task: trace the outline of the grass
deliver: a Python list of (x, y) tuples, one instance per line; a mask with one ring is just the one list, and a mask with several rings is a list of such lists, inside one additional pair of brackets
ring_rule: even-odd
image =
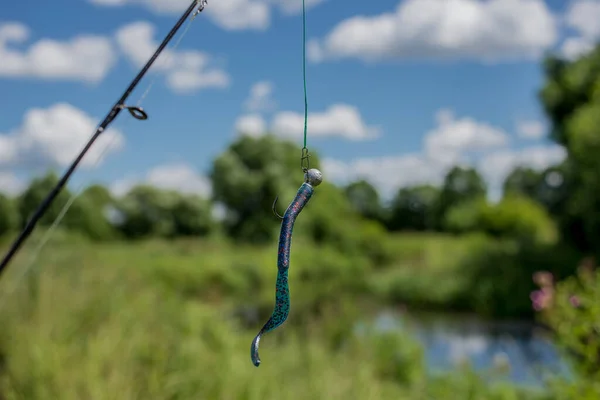
[[(451, 282), (459, 268), (457, 262), (474, 245), (472, 241), (438, 236), (398, 237), (389, 240), (394, 256), (388, 265), (371, 265), (368, 260), (347, 258), (328, 246), (315, 247), (301, 239), (294, 242), (291, 269), (292, 313), (287, 324), (264, 338), (261, 344), (262, 365), (257, 369), (250, 363), (249, 348), (252, 339), (273, 307), (276, 248), (236, 247), (220, 239), (94, 244), (60, 235), (45, 247), (36, 264), (24, 280), (16, 280), (36, 240), (23, 251), (0, 284), (0, 400), (32, 399), (145, 399), (290, 399), (459, 399), (504, 400), (541, 398), (521, 393), (509, 386), (490, 386), (467, 370), (451, 377), (433, 378), (425, 376), (421, 348), (403, 335), (355, 337), (350, 332), (362, 298), (384, 303), (399, 298), (429, 299), (429, 303), (444, 303), (444, 296), (454, 296), (461, 283), (440, 283), (441, 276)], [(259, 310), (258, 318), (238, 316), (255, 307)]]

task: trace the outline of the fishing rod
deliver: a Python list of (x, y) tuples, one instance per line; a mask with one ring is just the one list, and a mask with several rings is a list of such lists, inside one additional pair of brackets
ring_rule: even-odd
[(130, 114), (137, 120), (144, 120), (148, 119), (148, 115), (140, 106), (127, 106), (125, 102), (156, 60), (166, 47), (190, 15), (194, 18), (203, 11), (207, 4), (207, 0), (194, 0), (166, 36), (151, 57), (131, 82), (127, 88), (106, 116), (98, 126), (95, 132), (81, 151), (54, 187), (46, 197), (40, 204), (19, 235), (14, 241), (0, 263), (0, 277), (26, 240), (27, 240), (40, 220), (58, 195), (65, 186), (70, 178), (94, 143), (115, 119), (119, 115), (122, 110), (127, 109)]

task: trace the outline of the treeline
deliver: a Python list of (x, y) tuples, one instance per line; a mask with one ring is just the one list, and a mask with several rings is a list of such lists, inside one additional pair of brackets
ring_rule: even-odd
[[(290, 143), (267, 136), (260, 138), (241, 138), (215, 160), (211, 174), (214, 192), (211, 199), (142, 185), (134, 187), (122, 197), (114, 197), (105, 186), (92, 185), (76, 198), (61, 222), (61, 226), (98, 240), (117, 238), (136, 239), (154, 236), (169, 238), (185, 236), (202, 236), (221, 230), (237, 240), (256, 242), (270, 240), (278, 223), (271, 213), (272, 200), (279, 194), (292, 197), (301, 177), (297, 164), (298, 148)], [(317, 201), (310, 202), (308, 215), (310, 235), (317, 241), (337, 240), (350, 223), (364, 220), (363, 229), (398, 231), (432, 231), (462, 233), (479, 230), (495, 236), (547, 238), (555, 234), (551, 216), (561, 211), (558, 204), (563, 201), (562, 192), (547, 178), (556, 172), (554, 168), (539, 173), (528, 169), (517, 169), (505, 180), (505, 198), (498, 204), (489, 204), (486, 199), (487, 185), (475, 169), (455, 167), (447, 174), (442, 187), (418, 186), (400, 189), (390, 204), (383, 204), (376, 189), (366, 181), (359, 181), (342, 188), (326, 183), (318, 189)], [(34, 180), (22, 194), (14, 198), (0, 197), (0, 233), (4, 234), (23, 226), (59, 178), (54, 172)], [(48, 226), (56, 219), (71, 196), (70, 191), (64, 190), (41, 220), (40, 225)], [(215, 216), (217, 202), (225, 211), (225, 215)]]
[[(551, 58), (545, 62), (546, 83), (540, 92), (541, 102), (551, 123), (550, 139), (566, 148), (568, 156), (564, 162), (541, 172), (518, 167), (504, 181), (504, 196), (499, 203), (491, 204), (486, 200), (487, 189), (484, 181), (475, 169), (456, 167), (449, 171), (440, 187), (419, 186), (400, 189), (389, 204), (383, 204), (376, 191), (368, 182), (360, 181), (341, 188), (326, 182), (318, 188), (317, 196), (306, 208), (312, 210), (302, 217), (304, 229), (316, 242), (340, 242), (346, 236), (360, 232), (366, 234), (382, 231), (434, 231), (459, 233), (481, 231), (494, 236), (542, 240), (559, 239), (579, 251), (600, 254), (600, 156), (600, 98), (592, 85), (600, 76), (600, 49), (574, 62)], [(210, 176), (213, 192), (210, 199), (161, 190), (146, 186), (137, 186), (121, 198), (114, 198), (106, 187), (92, 185), (79, 196), (65, 217), (62, 226), (85, 234), (95, 239), (120, 237), (134, 239), (152, 236), (168, 237), (205, 235), (218, 230), (237, 240), (256, 243), (273, 240), (279, 222), (272, 214), (271, 207), (276, 195), (281, 199), (279, 213), (294, 195), (302, 178), (298, 162), (300, 151), (295, 144), (267, 135), (259, 138), (241, 137), (213, 161)], [(0, 197), (0, 233), (5, 233), (23, 225), (56, 181), (56, 175), (51, 174), (32, 181), (24, 193), (14, 199)], [(41, 222), (47, 226), (56, 218), (71, 194), (64, 190)], [(214, 214), (214, 204), (222, 205), (226, 214), (217, 219)], [(319, 154), (312, 154), (312, 166), (319, 167)]]
[(383, 205), (374, 187), (364, 180), (350, 184), (344, 189), (348, 198), (358, 212), (366, 218), (379, 221), (390, 231), (431, 231), (461, 233), (473, 231), (481, 231), (493, 236), (543, 238), (549, 238), (557, 234), (552, 221), (552, 214), (561, 198), (562, 194), (558, 187), (550, 183), (548, 177), (555, 173), (555, 167), (542, 171), (536, 171), (529, 168), (516, 168), (507, 178), (504, 184), (504, 197), (497, 203), (493, 204), (487, 201), (487, 187), (484, 180), (474, 168), (456, 167), (447, 172), (442, 186), (422, 185), (400, 189), (389, 205)]
[[(182, 194), (177, 192), (161, 190), (153, 187), (142, 185), (132, 188), (125, 196), (118, 198), (112, 195), (108, 189), (101, 185), (92, 185), (83, 191), (75, 200), (61, 220), (60, 226), (69, 230), (80, 233), (94, 240), (105, 240), (117, 238), (133, 239), (153, 236), (172, 237), (208, 234), (214, 226), (209, 200), (200, 197)], [(0, 234), (5, 234), (23, 227), (42, 201), (59, 179), (53, 171), (43, 177), (32, 180), (28, 188), (19, 196), (12, 198), (0, 194)], [(48, 211), (41, 219), (39, 225), (47, 227), (55, 221), (71, 197), (69, 190), (63, 190)]]

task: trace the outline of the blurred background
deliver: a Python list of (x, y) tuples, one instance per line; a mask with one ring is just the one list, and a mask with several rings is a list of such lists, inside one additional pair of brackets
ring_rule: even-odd
[[(273, 311), (279, 222), (270, 209), (277, 195), (281, 214), (303, 180), (300, 164), (303, 125), (301, 0), (223, 0), (210, 3), (183, 37), (183, 30), (130, 99), (148, 110), (150, 120), (137, 122), (125, 114), (103, 135), (0, 281), (0, 400), (33, 399), (406, 399), (551, 400), (600, 398), (600, 274), (595, 270), (600, 249), (600, 60), (600, 0), (481, 0), (307, 1), (309, 118), (307, 135), (312, 167), (322, 169), (325, 179), (295, 223), (290, 266), (291, 313), (285, 324), (261, 340), (261, 367), (253, 367), (249, 344)], [(58, 0), (51, 5), (23, 1), (0, 5), (0, 245), (3, 253), (92, 133), (93, 128), (189, 3), (185, 1)], [(47, 18), (59, 8), (65, 20)]]

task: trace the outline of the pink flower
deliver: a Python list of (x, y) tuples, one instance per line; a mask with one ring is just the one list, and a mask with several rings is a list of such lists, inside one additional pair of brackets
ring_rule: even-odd
[(553, 297), (553, 288), (542, 288), (544, 289), (534, 291), (530, 294), (530, 298), (532, 302), (532, 306), (535, 311), (541, 311), (550, 307)]
[(581, 301), (580, 300), (577, 296), (573, 295), (568, 299), (573, 307), (577, 308), (581, 305)]
[(550, 272), (544, 271), (539, 271), (533, 274), (533, 280), (535, 284), (542, 288), (547, 287), (549, 287), (553, 285), (553, 276)]

